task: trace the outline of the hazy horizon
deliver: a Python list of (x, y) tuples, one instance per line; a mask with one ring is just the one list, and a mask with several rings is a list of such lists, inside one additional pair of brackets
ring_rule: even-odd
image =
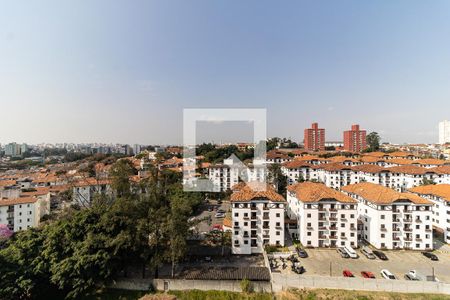
[[(327, 141), (342, 141), (342, 132), (359, 123), (362, 129), (379, 132), (383, 142), (400, 143), (438, 143), (438, 122), (450, 117), (450, 1), (438, 1), (288, 1), (280, 3), (265, 1), (135, 1), (131, 2), (89, 1), (46, 1), (4, 2), (0, 14), (0, 142), (53, 143), (81, 143), (182, 144), (182, 117), (184, 108), (267, 108), (267, 136), (291, 137), (293, 141), (302, 142), (304, 129), (314, 121), (327, 130)], [(218, 128), (206, 132), (205, 138), (230, 139), (236, 142), (243, 141), (247, 129), (236, 126), (225, 127), (222, 134)]]

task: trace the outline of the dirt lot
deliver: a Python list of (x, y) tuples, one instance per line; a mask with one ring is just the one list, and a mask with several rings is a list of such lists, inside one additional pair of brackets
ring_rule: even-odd
[[(330, 263), (331, 265), (331, 276), (342, 276), (342, 272), (345, 268), (349, 270), (357, 277), (362, 277), (360, 271), (371, 271), (377, 278), (381, 278), (380, 271), (383, 269), (387, 269), (393, 273), (397, 278), (403, 280), (404, 274), (411, 270), (415, 270), (423, 276), (432, 275), (432, 270), (434, 267), (435, 276), (441, 281), (450, 283), (450, 254), (443, 252), (436, 253), (439, 258), (439, 262), (432, 261), (425, 257), (420, 252), (412, 251), (383, 251), (390, 260), (384, 261), (378, 259), (372, 260), (367, 259), (358, 249), (359, 259), (344, 259), (337, 253), (335, 249), (308, 249), (309, 258), (301, 259), (301, 264), (305, 267), (307, 271), (305, 275), (319, 275), (330, 276)], [(283, 270), (287, 272), (291, 270)]]

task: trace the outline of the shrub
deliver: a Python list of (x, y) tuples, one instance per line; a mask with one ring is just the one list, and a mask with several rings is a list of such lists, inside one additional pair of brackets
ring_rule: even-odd
[(246, 279), (243, 279), (240, 284), (242, 292), (246, 293), (250, 293), (252, 292), (252, 288), (250, 280)]

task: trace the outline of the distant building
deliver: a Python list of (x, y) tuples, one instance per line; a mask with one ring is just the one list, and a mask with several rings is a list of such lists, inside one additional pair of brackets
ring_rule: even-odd
[(19, 157), (23, 155), (27, 150), (28, 152), (28, 146), (25, 144), (18, 144), (14, 142), (6, 145), (5, 146), (5, 155), (8, 156), (15, 157)]
[(351, 152), (360, 152), (366, 149), (367, 148), (366, 139), (366, 130), (360, 130), (360, 129), (359, 125), (353, 125), (352, 124), (351, 129), (352, 130), (344, 131), (344, 150)]
[(325, 129), (321, 128), (318, 128), (318, 123), (313, 123), (311, 128), (308, 128), (304, 130), (304, 146), (305, 150), (311, 151), (315, 151), (324, 150), (325, 146)]
[(133, 150), (135, 155), (139, 154), (140, 152), (141, 154), (141, 145), (137, 144), (135, 144)]
[(441, 144), (450, 143), (450, 121), (445, 120), (439, 123), (439, 144)]

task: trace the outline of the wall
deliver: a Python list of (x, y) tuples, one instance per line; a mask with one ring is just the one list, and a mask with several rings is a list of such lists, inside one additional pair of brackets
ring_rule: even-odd
[[(148, 290), (152, 287), (158, 290), (164, 291), (167, 290), (190, 290), (194, 289), (203, 290), (219, 290), (241, 292), (240, 280), (195, 280), (173, 279), (152, 279), (142, 280), (136, 279), (138, 280), (124, 280), (116, 281), (109, 286), (110, 288), (130, 290)], [(255, 281), (251, 283), (252, 287), (255, 292), (264, 292), (271, 293), (271, 282), (265, 282)]]

